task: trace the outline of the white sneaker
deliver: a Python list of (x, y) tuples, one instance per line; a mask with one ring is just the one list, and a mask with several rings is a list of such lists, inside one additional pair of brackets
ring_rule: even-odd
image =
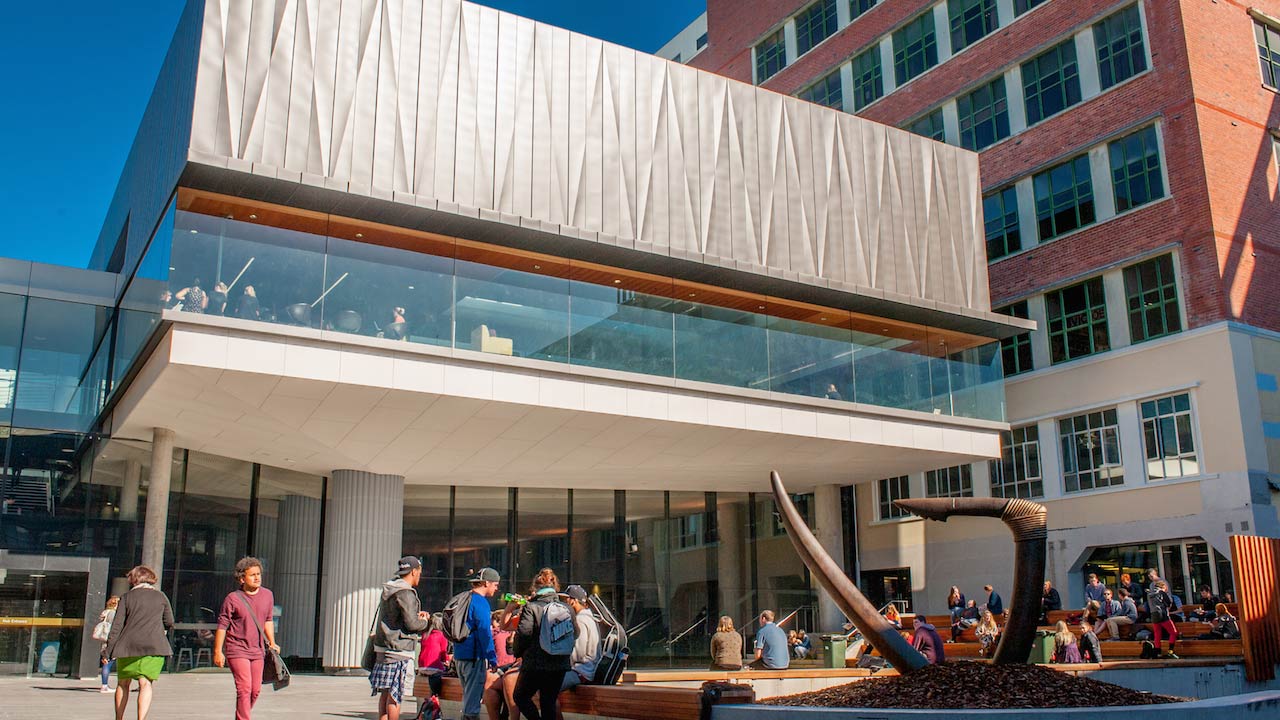
[(99, 692), (103, 694), (114, 693), (114, 689), (107, 685), (100, 686)]

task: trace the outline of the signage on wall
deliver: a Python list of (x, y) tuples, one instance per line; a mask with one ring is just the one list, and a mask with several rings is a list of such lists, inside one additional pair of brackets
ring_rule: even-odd
[(38, 673), (51, 675), (56, 673), (60, 648), (60, 641), (48, 641), (42, 643), (39, 652), (37, 668)]

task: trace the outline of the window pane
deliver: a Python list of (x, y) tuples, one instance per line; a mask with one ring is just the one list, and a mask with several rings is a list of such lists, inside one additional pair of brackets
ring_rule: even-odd
[[(1001, 346), (1004, 376), (1009, 377), (1033, 369), (1031, 345), (1031, 334), (1027, 332), (1001, 340)], [(1028, 317), (1028, 309), (1026, 300), (995, 310), (996, 312), (1025, 319)]]
[(884, 93), (881, 60), (881, 56), (878, 45), (871, 48), (854, 57), (851, 63), (853, 78), (853, 89), (854, 112), (859, 110), (882, 97)]
[(906, 128), (911, 132), (941, 142), (945, 142), (945, 130), (942, 110), (939, 108), (920, 118)]
[(1088, 155), (1082, 155), (1071, 160), (1037, 174), (1033, 178), (1039, 240), (1043, 242), (1094, 222), (1095, 215)]
[(1014, 0), (1014, 8), (1015, 16), (1020, 15), (1041, 4), (1047, 0)]
[(878, 0), (849, 0), (850, 16), (851, 19), (856, 19), (862, 14), (869, 10), (877, 4)]
[(797, 50), (799, 55), (803, 55), (835, 32), (837, 28), (837, 0), (821, 0), (800, 13), (796, 18)]
[(755, 50), (756, 64), (756, 83), (762, 83), (784, 68), (787, 64), (786, 57), (784, 31), (779, 29), (756, 46)]
[(1260, 22), (1255, 22), (1255, 33), (1259, 58), (1263, 80), (1265, 84), (1273, 88), (1280, 88), (1280, 32)]
[(994, 31), (998, 26), (996, 0), (948, 0), (952, 53), (957, 52)]
[(1148, 475), (1149, 480), (1186, 476), (1200, 472), (1193, 438), (1192, 419), (1188, 394), (1184, 393), (1143, 403), (1143, 427)]
[(1031, 425), (1016, 429), (1011, 433), (1001, 433), (1001, 462), (992, 464), (991, 488), (993, 497), (1014, 497), (1029, 498), (1039, 497), (1042, 492), (1042, 481), (1039, 456), (1038, 426)]
[(1008, 187), (985, 197), (983, 202), (984, 224), (988, 257), (990, 262), (1022, 249), (1016, 188)]
[(1135, 4), (1094, 25), (1093, 30), (1098, 61), (1101, 86), (1104, 90), (1145, 70), (1146, 60), (1141, 22), (1138, 5)]
[(1059, 432), (1064, 461), (1064, 485), (1069, 492), (1081, 491), (1123, 484), (1123, 470), (1116, 415), (1113, 409), (1059, 420)]
[(1109, 144), (1109, 156), (1115, 196), (1116, 212), (1122, 212), (1163, 197), (1164, 192), (1159, 149), (1155, 127), (1151, 126)]
[(893, 46), (896, 84), (900, 86), (936, 65), (938, 61), (934, 16), (931, 10), (919, 16), (893, 33)]
[(1182, 329), (1177, 298), (1177, 291), (1171, 255), (1164, 255), (1124, 269), (1124, 279), (1131, 336), (1134, 343), (1178, 332)]
[(843, 102), (840, 72), (837, 70), (800, 93), (798, 97), (808, 101), (843, 111)]
[(1109, 349), (1109, 336), (1107, 328), (1104, 292), (1101, 278), (1095, 278), (1079, 284), (1048, 293), (1045, 297), (1050, 340), (1051, 362), (1058, 363), (1104, 351)]
[(1081, 94), (1074, 40), (1069, 40), (1022, 64), (1022, 73), (1028, 126), (1052, 116), (1079, 102)]
[(977, 151), (1009, 136), (1010, 132), (1004, 77), (1000, 76), (993, 81), (957, 99), (961, 145), (967, 149)]
[(893, 500), (906, 499), (910, 497), (908, 489), (908, 476), (899, 476), (891, 478), (882, 479), (878, 481), (878, 500), (879, 518), (883, 520), (906, 517), (909, 513), (893, 505)]

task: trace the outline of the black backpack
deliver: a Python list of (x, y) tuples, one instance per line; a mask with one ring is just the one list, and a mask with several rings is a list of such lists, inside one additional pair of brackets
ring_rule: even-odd
[(587, 605), (603, 627), (601, 642), (601, 656), (591, 685), (614, 685), (618, 683), (623, 672), (627, 666), (629, 657), (628, 636), (626, 630), (598, 595), (590, 595)]
[(468, 623), (471, 600), (473, 594), (472, 590), (466, 590), (452, 597), (442, 611), (443, 621), (442, 632), (449, 641), (455, 645), (462, 643), (467, 640), (471, 633), (471, 629)]
[(1146, 660), (1159, 658), (1160, 653), (1157, 650), (1151, 641), (1143, 641), (1141, 646), (1140, 659)]

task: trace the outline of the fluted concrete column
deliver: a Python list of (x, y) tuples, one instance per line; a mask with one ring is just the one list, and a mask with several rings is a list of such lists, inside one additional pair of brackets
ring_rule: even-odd
[(155, 571), (158, 578), (163, 578), (163, 566), (175, 435), (174, 431), (163, 428), (155, 428), (153, 434), (152, 451), (147, 502), (145, 516), (141, 562)]
[(289, 655), (312, 657), (314, 653), (314, 625), (317, 611), (316, 580), (317, 565), (316, 546), (320, 536), (320, 499), (287, 494), (280, 502), (275, 544), (276, 552), (270, 578), (277, 603), (283, 607), (280, 625), (276, 629), (277, 640)]
[(139, 503), (140, 488), (142, 465), (140, 461), (135, 459), (128, 459), (126, 464), (119, 507), (119, 521), (136, 521)]
[(325, 532), (324, 638), (323, 663), (326, 668), (355, 668), (359, 666), (367, 632), (380, 597), (381, 584), (395, 574), (395, 563), (401, 554), (404, 477), (338, 469), (332, 474)]
[[(842, 569), (844, 569), (843, 520), (841, 514), (840, 487), (836, 485), (822, 485), (816, 487), (814, 493), (815, 523), (814, 534), (823, 547)], [(830, 632), (839, 631), (847, 619), (826, 591), (821, 588), (817, 589), (820, 630)]]

